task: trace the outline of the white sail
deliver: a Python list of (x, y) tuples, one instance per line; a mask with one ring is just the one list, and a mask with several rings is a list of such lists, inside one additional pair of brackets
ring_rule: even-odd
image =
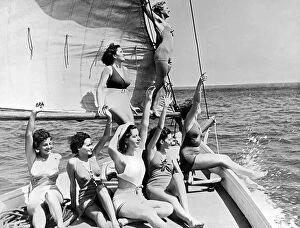
[(104, 66), (100, 59), (104, 50), (112, 42), (120, 44), (124, 51), (127, 59), (125, 65), (128, 69), (131, 85), (128, 89), (132, 91), (132, 103), (139, 106), (143, 98), (145, 88), (154, 80), (153, 52), (150, 39), (147, 32), (143, 14), (139, 0), (129, 0), (115, 1), (111, 0), (93, 1), (54, 0), (7, 0), (0, 3), (0, 76), (1, 80), (0, 87), (0, 108), (19, 109), (31, 109), (34, 103), (39, 100), (43, 100), (46, 104), (46, 110), (63, 111), (76, 111), (83, 112), (95, 110), (95, 90)]

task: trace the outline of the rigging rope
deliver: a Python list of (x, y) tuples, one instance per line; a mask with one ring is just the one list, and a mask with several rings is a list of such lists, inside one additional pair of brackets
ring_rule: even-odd
[(64, 59), (65, 67), (67, 68), (69, 64), (69, 50), (68, 39), (69, 35), (67, 33), (65, 37), (64, 53)]
[[(198, 41), (197, 30), (195, 24), (194, 12), (193, 7), (192, 0), (189, 0), (191, 13), (193, 28), (195, 41), (196, 45), (198, 61), (199, 69), (201, 77), (202, 76), (204, 76), (206, 72), (203, 73), (202, 69), (200, 53), (199, 43)], [(206, 109), (207, 118), (209, 118), (209, 114), (208, 107), (207, 103), (205, 89), (203, 84), (203, 93)]]

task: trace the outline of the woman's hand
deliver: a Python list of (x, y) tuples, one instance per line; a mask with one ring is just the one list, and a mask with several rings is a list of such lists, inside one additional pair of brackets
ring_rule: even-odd
[(155, 89), (155, 87), (156, 86), (152, 85), (149, 87), (148, 88), (146, 92), (146, 99), (147, 101), (151, 101), (152, 99), (153, 93)]
[(104, 105), (102, 109), (102, 112), (107, 118), (111, 123), (112, 120), (112, 114), (109, 110), (109, 107), (106, 105)]
[(202, 84), (203, 84), (205, 80), (206, 82), (207, 78), (206, 72), (204, 72), (200, 77), (199, 81), (201, 85)]
[(131, 110), (135, 113), (133, 114), (138, 114), (139, 111), (140, 113), (141, 109), (139, 107), (135, 107), (130, 104), (130, 106)]
[(171, 104), (173, 100), (172, 95), (170, 92), (169, 93), (165, 93), (167, 94), (163, 97), (164, 101), (164, 106), (167, 107)]
[(43, 101), (39, 101), (41, 102), (37, 102), (35, 106), (32, 110), (33, 113), (37, 113), (42, 111), (44, 107), (44, 105)]

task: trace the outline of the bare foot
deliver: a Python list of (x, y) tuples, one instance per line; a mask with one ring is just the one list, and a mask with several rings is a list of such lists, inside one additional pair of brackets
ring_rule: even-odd
[(204, 222), (198, 221), (198, 220), (193, 218), (191, 222), (191, 223), (188, 224), (189, 228), (203, 228), (205, 224)]
[(141, 220), (132, 219), (128, 218), (119, 218), (118, 221), (120, 225), (120, 227), (124, 227), (125, 225), (139, 221)]

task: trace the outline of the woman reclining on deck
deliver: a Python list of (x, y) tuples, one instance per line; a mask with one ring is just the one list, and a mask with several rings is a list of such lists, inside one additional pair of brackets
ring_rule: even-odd
[(149, 175), (149, 179), (147, 183), (146, 191), (150, 200), (159, 200), (168, 202), (172, 204), (174, 208), (175, 215), (187, 223), (189, 227), (203, 227), (204, 223), (199, 221), (191, 216), (188, 206), (188, 202), (183, 176), (176, 158), (170, 151), (173, 139), (170, 129), (164, 127), (164, 125), (167, 109), (172, 100), (169, 94), (164, 99), (164, 107), (157, 127), (152, 129), (149, 134), (146, 153), (147, 167)]
[(146, 94), (145, 103), (140, 132), (138, 130), (136, 126), (130, 123), (119, 126), (110, 142), (108, 150), (110, 156), (114, 162), (118, 180), (118, 187), (113, 198), (113, 203), (117, 212), (117, 217), (146, 221), (154, 228), (164, 228), (169, 226), (160, 218), (169, 216), (173, 211), (172, 205), (166, 202), (151, 200), (146, 200), (142, 192), (142, 182), (145, 172), (145, 166), (142, 157), (142, 153), (145, 148), (147, 133), (149, 123), (150, 109), (154, 86), (148, 88)]
[[(70, 147), (75, 156), (68, 161), (67, 167), (67, 171), (70, 181), (70, 186), (71, 206), (76, 212), (76, 180), (80, 188), (79, 193), (79, 215), (83, 214), (94, 221), (99, 227), (108, 227), (119, 228), (119, 224), (116, 218), (115, 211), (109, 194), (106, 188), (102, 183), (100, 179), (101, 174), (101, 170), (96, 160), (96, 156), (101, 150), (109, 139), (111, 131), (112, 119), (111, 113), (107, 109), (106, 105), (103, 109), (103, 113), (107, 116), (107, 121), (105, 130), (103, 135), (95, 147), (92, 145), (91, 138), (89, 135), (83, 132), (78, 132), (71, 138)], [(101, 207), (105, 210), (110, 220), (108, 220), (106, 214), (103, 213)]]
[(33, 134), (35, 119), (38, 112), (42, 111), (44, 106), (43, 102), (39, 102), (33, 109), (30, 116), (26, 130), (25, 139), (25, 150), (31, 181), (31, 188), (27, 205), (27, 210), (30, 215), (32, 215), (32, 224), (34, 227), (43, 228), (46, 224), (46, 216), (42, 207), (43, 203), (48, 205), (50, 212), (56, 223), (58, 228), (64, 228), (61, 205), (63, 201), (63, 196), (57, 187), (56, 182), (59, 172), (59, 165), (61, 158), (60, 154), (51, 152), (53, 148), (52, 139), (50, 133), (43, 129), (36, 130)]
[(198, 82), (194, 96), (192, 102), (186, 104), (181, 107), (181, 116), (184, 120), (184, 124), (182, 136), (182, 143), (180, 151), (180, 162), (181, 168), (183, 172), (187, 173), (192, 170), (206, 169), (221, 166), (219, 167), (229, 168), (239, 175), (246, 176), (252, 179), (256, 179), (262, 177), (267, 174), (264, 172), (259, 172), (248, 169), (238, 164), (231, 160), (229, 156), (223, 154), (201, 153), (200, 145), (201, 139), (201, 128), (197, 120), (198, 115), (201, 113), (200, 104), (201, 100), (201, 96), (203, 85), (203, 81), (205, 80), (205, 76), (201, 76)]

